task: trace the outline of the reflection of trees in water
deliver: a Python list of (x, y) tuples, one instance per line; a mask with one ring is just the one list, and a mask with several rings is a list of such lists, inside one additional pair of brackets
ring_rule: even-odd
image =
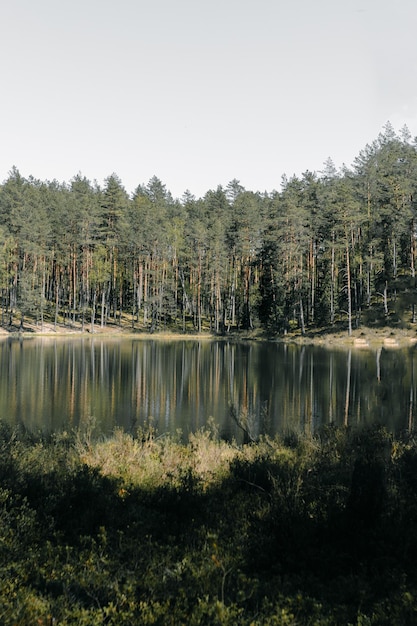
[(350, 394), (351, 372), (351, 368), (352, 352), (350, 349), (348, 352), (346, 370), (346, 392), (345, 397), (344, 420), (344, 425), (346, 426), (348, 425), (349, 407)]
[(325, 423), (347, 424), (366, 423), (376, 420), (386, 424), (391, 429), (413, 429), (416, 389), (414, 370), (415, 350), (327, 350), (322, 348), (271, 343), (236, 343), (224, 341), (173, 341), (175, 342), (89, 339), (38, 339), (26, 342), (6, 341), (0, 344), (0, 412), (12, 423), (23, 422), (28, 428), (47, 431), (59, 428), (72, 428), (87, 423), (93, 416), (103, 431), (110, 434), (116, 425), (131, 430), (152, 419), (159, 433), (181, 430), (185, 433), (204, 427), (211, 417), (226, 436), (241, 436), (242, 432), (230, 416), (230, 406), (234, 407), (237, 415), (245, 420), (251, 437), (256, 439), (263, 432), (273, 433), (300, 430), (309, 434)]
[(408, 426), (409, 433), (413, 430), (414, 417), (413, 412), (414, 414), (414, 393), (415, 389), (414, 374), (414, 354), (411, 359), (411, 380), (409, 398)]
[[(385, 424), (391, 429), (403, 428), (413, 420), (415, 390), (413, 350), (395, 351), (382, 349), (382, 353), (362, 350), (358, 351), (329, 350), (317, 348), (305, 347), (293, 350), (293, 364), (287, 358), (281, 365), (281, 389), (278, 393), (292, 400), (290, 412), (293, 417), (293, 426), (307, 432), (313, 431), (322, 423), (361, 424), (379, 421)], [(294, 361), (297, 365), (297, 386), (294, 385)], [(298, 414), (300, 423), (295, 420)]]

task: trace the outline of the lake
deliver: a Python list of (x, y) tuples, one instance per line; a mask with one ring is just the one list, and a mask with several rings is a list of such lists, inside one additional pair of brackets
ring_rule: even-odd
[(324, 424), (368, 424), (377, 421), (396, 431), (414, 428), (417, 368), (415, 347), (402, 350), (338, 349), (267, 342), (250, 342), (120, 339), (43, 337), (34, 339), (8, 339), (0, 341), (0, 418), (13, 425), (22, 423), (29, 431), (46, 433), (94, 425), (97, 433), (110, 434), (118, 426), (132, 433), (151, 421), (160, 434), (181, 432), (186, 436), (214, 421), (223, 437), (241, 439), (242, 434), (231, 415), (231, 411), (247, 424), (248, 430), (254, 438), (263, 433), (273, 434), (293, 431), (311, 433)]

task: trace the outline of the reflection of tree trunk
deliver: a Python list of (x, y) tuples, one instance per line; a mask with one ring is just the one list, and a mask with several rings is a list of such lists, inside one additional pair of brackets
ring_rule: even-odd
[(377, 351), (376, 356), (377, 375), (377, 377), (378, 382), (380, 382), (381, 378), (380, 365), (380, 360), (382, 349), (383, 348), (379, 348)]
[(299, 363), (299, 386), (301, 390), (302, 377), (303, 375), (303, 367), (305, 352), (305, 346), (303, 346), (301, 350), (301, 353)]
[(350, 397), (350, 390), (351, 368), (351, 362), (352, 352), (350, 349), (348, 352), (347, 364), (346, 387), (345, 405), (344, 416), (344, 425), (347, 426), (348, 424), (349, 405)]
[(330, 354), (329, 369), (329, 423), (333, 423), (334, 419), (333, 414), (333, 404), (332, 400), (333, 392), (333, 379), (334, 361), (333, 354)]
[(303, 382), (304, 356), (305, 358), (305, 346), (301, 347), (301, 352), (299, 360), (298, 377), (298, 393), (296, 394), (298, 402), (298, 412), (300, 416), (300, 427), (302, 424), (303, 412), (300, 407), (305, 406), (305, 394)]
[(309, 434), (313, 433), (315, 429), (314, 418), (314, 353), (313, 349), (310, 353), (310, 430)]
[(414, 401), (414, 355), (412, 355), (411, 360), (411, 381), (410, 386), (409, 407), (408, 426), (408, 430), (410, 433), (413, 429), (413, 423)]

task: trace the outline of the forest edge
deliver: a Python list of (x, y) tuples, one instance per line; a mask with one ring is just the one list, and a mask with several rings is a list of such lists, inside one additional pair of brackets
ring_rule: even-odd
[(312, 330), (304, 335), (299, 332), (294, 332), (281, 335), (269, 335), (259, 330), (249, 331), (236, 331), (222, 335), (207, 332), (197, 333), (183, 333), (175, 331), (158, 331), (151, 333), (146, 330), (133, 330), (129, 327), (116, 325), (102, 328), (96, 327), (93, 334), (87, 326), (83, 331), (81, 324), (74, 324), (70, 326), (62, 324), (44, 323), (43, 326), (27, 321), (24, 329), (20, 330), (18, 325), (10, 327), (0, 327), (0, 339), (13, 338), (55, 337), (71, 338), (95, 336), (101, 338), (116, 338), (123, 339), (130, 338), (146, 340), (193, 340), (197, 341), (210, 340), (247, 341), (271, 341), (304, 345), (312, 344), (330, 348), (335, 347), (345, 347), (359, 349), (369, 349), (383, 347), (389, 349), (407, 348), (417, 343), (417, 328), (398, 328), (386, 326), (377, 328), (363, 327), (353, 330), (351, 335), (345, 330)]

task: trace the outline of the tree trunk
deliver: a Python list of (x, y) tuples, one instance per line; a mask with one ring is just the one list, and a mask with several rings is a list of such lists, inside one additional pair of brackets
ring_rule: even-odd
[(75, 323), (76, 319), (76, 309), (77, 289), (77, 275), (76, 258), (76, 254), (74, 250), (73, 255), (73, 323)]
[(387, 281), (385, 281), (384, 289), (383, 294), (384, 312), (386, 317), (388, 317), (388, 309), (387, 290)]
[(56, 331), (58, 319), (59, 307), (59, 281), (60, 280), (56, 279), (55, 292), (55, 309), (54, 326), (54, 330)]
[(91, 327), (90, 331), (93, 335), (94, 332), (94, 328), (96, 312), (96, 289), (94, 289), (93, 295), (92, 308), (91, 323)]
[(304, 314), (302, 298), (300, 297), (299, 303), (300, 311), (300, 318), (301, 330), (303, 337), (305, 334), (305, 325)]
[(330, 302), (330, 322), (333, 327), (335, 320), (335, 300), (334, 296), (335, 290), (335, 244), (334, 246), (335, 240), (335, 234), (333, 230), (332, 237), (331, 262), (331, 279)]
[(105, 316), (105, 289), (103, 284), (102, 290), (101, 309), (101, 328), (105, 327), (104, 326)]
[(45, 298), (46, 282), (46, 261), (44, 256), (43, 260), (42, 281), (41, 293), (40, 304), (41, 329), (41, 331), (43, 331), (44, 321), (44, 302)]
[(202, 330), (202, 309), (201, 294), (202, 272), (202, 262), (201, 255), (199, 255), (198, 269), (197, 284), (197, 329), (200, 334)]
[(310, 288), (311, 292), (310, 301), (310, 319), (311, 323), (314, 323), (315, 315), (315, 293), (316, 271), (316, 253), (315, 251), (316, 245), (314, 241), (311, 241), (310, 246), (310, 270), (311, 274), (310, 281)]
[(351, 284), (350, 260), (349, 244), (347, 242), (346, 249), (346, 261), (347, 283), (347, 296), (348, 312), (347, 310), (348, 318), (348, 333), (350, 337), (352, 333), (352, 307)]

